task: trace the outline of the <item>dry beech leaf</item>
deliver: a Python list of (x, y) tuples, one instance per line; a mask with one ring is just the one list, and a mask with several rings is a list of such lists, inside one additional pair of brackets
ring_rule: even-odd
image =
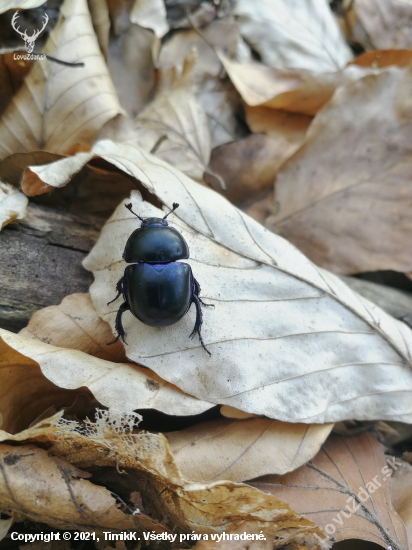
[(77, 293), (65, 297), (59, 306), (50, 306), (36, 312), (31, 318), (27, 327), (21, 330), (19, 334), (27, 338), (38, 340), (57, 347), (79, 350), (89, 355), (117, 363), (126, 362), (126, 358), (123, 345), (119, 342), (107, 347), (107, 342), (113, 340), (113, 334), (109, 325), (99, 317), (93, 305), (89, 294)]
[[(188, 465), (184, 448), (176, 457), (178, 465), (187, 479), (199, 481), (212, 481), (211, 467), (218, 478), (218, 471), (225, 471), (220, 477), (232, 481), (241, 481), (269, 473), (283, 473), (299, 466), (314, 456), (331, 430), (331, 425), (291, 425), (265, 419), (256, 419), (252, 423), (233, 421), (214, 422), (196, 426), (192, 429), (174, 433), (169, 436), (173, 439), (172, 451), (190, 438), (196, 442), (197, 460), (193, 460), (193, 447), (189, 448), (191, 458)], [(27, 328), (21, 330), (20, 335), (45, 342), (51, 345), (80, 350), (96, 357), (117, 362), (125, 361), (123, 346), (119, 341), (111, 347), (105, 344), (114, 338), (108, 324), (98, 317), (88, 294), (75, 294), (66, 297), (59, 306), (51, 306), (34, 313)], [(156, 390), (157, 376), (146, 370), (150, 378), (145, 383), (146, 388)], [(202, 465), (203, 477), (192, 477), (191, 473), (199, 468), (199, 460), (203, 461)], [(219, 449), (219, 460), (214, 456), (212, 446), (215, 439)], [(209, 459), (210, 463), (208, 472), (203, 467)], [(237, 411), (237, 418), (241, 417), (243, 411)], [(173, 408), (164, 412), (175, 414)], [(12, 395), (14, 391), (8, 388), (7, 394)], [(201, 445), (207, 442), (206, 449)], [(231, 468), (227, 466), (231, 460)], [(261, 459), (266, 454), (266, 460)], [(118, 409), (121, 403), (119, 399)], [(191, 463), (192, 469), (188, 468)]]
[(186, 479), (198, 482), (209, 482), (220, 479), (228, 479), (234, 481), (241, 481), (260, 476), (269, 471), (273, 473), (282, 474), (294, 470), (315, 456), (333, 428), (332, 424), (315, 425), (291, 424), (263, 418), (254, 418), (243, 420), (218, 420), (199, 424), (183, 430), (165, 434), (177, 465)]
[(392, 502), (393, 506), (404, 522), (407, 534), (409, 540), (412, 541), (412, 473), (407, 473), (399, 476), (395, 475), (392, 480)]
[(366, 32), (375, 49), (412, 49), (412, 3), (408, 0), (355, 0), (354, 4), (355, 12), (359, 21)]
[(65, 460), (52, 455), (33, 445), (13, 446), (2, 443), (0, 447), (0, 512), (14, 512), (33, 521), (45, 523), (55, 528), (68, 529), (104, 530), (110, 529), (116, 532), (126, 529), (141, 531), (169, 532), (168, 528), (142, 513), (134, 514), (127, 514), (119, 510), (117, 501), (108, 490), (82, 478), (91, 476), (78, 470)]
[(360, 67), (355, 64), (351, 64), (339, 71), (316, 74), (305, 71), (290, 71), (269, 67), (257, 62), (243, 64), (228, 58), (221, 54), (219, 56), (231, 80), (245, 102), (251, 106), (261, 105), (275, 109), (281, 109), (313, 116), (331, 97), (337, 87), (357, 80), (369, 74), (375, 74), (381, 71), (377, 68), (369, 67)]
[(20, 220), (24, 218), (27, 212), (28, 198), (22, 193), (9, 184), (0, 181), (0, 230), (9, 223), (15, 220)]
[(108, 67), (118, 95), (120, 103), (130, 117), (135, 117), (149, 101), (155, 81), (155, 69), (153, 55), (153, 50), (158, 40), (150, 30), (131, 24), (124, 33), (117, 37), (111, 37), (108, 54)]
[[(315, 266), (290, 243), (270, 232), (241, 212), (217, 193), (191, 180), (173, 167), (135, 147), (101, 140), (90, 151), (33, 169), (44, 182), (55, 187), (63, 186), (95, 154), (135, 177), (168, 208), (176, 201), (181, 205), (169, 221), (183, 234), (190, 248), (189, 263), (202, 288), (202, 296), (216, 308), (204, 308), (203, 339), (213, 355), (208, 357), (198, 341), (187, 338), (196, 322), (194, 308), (177, 324), (160, 330), (144, 325), (127, 311), (123, 318), (128, 343), (127, 356), (132, 360), (153, 370), (162, 378), (200, 399), (289, 422), (320, 423), (349, 419), (387, 419), (412, 422), (411, 406), (412, 376), (411, 365), (412, 332), (405, 324), (394, 319), (367, 300), (353, 292), (336, 276)], [(98, 314), (113, 327), (120, 300), (108, 306), (106, 301), (114, 296), (116, 283), (123, 276), (125, 264), (121, 259), (126, 240), (139, 224), (121, 203), (103, 229), (98, 242), (84, 262), (85, 267), (94, 272), (95, 281), (91, 288), (91, 295)], [(162, 211), (141, 199), (134, 191), (131, 197), (133, 209), (144, 217), (162, 215)]]
[(409, 208), (412, 198), (409, 182), (412, 172), (410, 140), (412, 135), (412, 118), (409, 99), (412, 82), (412, 68), (402, 69), (391, 67), (381, 74), (367, 77), (337, 90), (331, 101), (314, 120), (300, 149), (282, 168), (277, 177), (276, 190), (277, 213), (268, 220), (268, 225), (290, 240), (319, 265), (343, 274), (390, 269), (400, 271), (410, 271), (412, 267), (409, 245), (412, 233), (412, 220)]
[[(268, 193), (272, 189), (278, 170), (285, 160), (299, 147), (298, 143), (292, 144), (288, 141), (288, 137), (280, 132), (276, 134), (252, 134), (243, 139), (219, 146), (212, 151), (209, 167), (214, 175), (220, 176), (225, 184), (224, 196), (233, 203), (238, 205), (247, 204)], [(209, 183), (209, 175), (205, 173), (205, 181)], [(219, 190), (216, 184), (212, 186)]]
[(220, 407), (220, 414), (225, 417), (228, 418), (235, 419), (258, 418), (263, 416), (255, 415), (252, 413), (248, 413), (227, 405), (224, 405)]
[(159, 38), (163, 37), (168, 32), (169, 27), (166, 16), (166, 9), (164, 0), (135, 0), (130, 15), (130, 20), (134, 23), (146, 28), (153, 30), (155, 35)]
[(258, 52), (264, 64), (280, 69), (307, 70), (319, 72), (324, 72), (337, 70), (345, 66), (352, 57), (351, 51), (347, 45), (327, 2), (323, 0), (273, 0), (269, 1), (265, 0), (237, 0), (234, 10), (234, 14), (237, 19), (240, 33), (247, 42)]
[(189, 56), (181, 76), (174, 81), (170, 89), (161, 90), (155, 97), (139, 114), (133, 122), (126, 120), (113, 120), (101, 130), (100, 137), (110, 136), (110, 131), (114, 140), (122, 143), (137, 145), (148, 151), (155, 149), (156, 156), (170, 163), (186, 174), (198, 181), (202, 181), (203, 174), (208, 165), (211, 152), (211, 140), (207, 116), (193, 92), (193, 66), (195, 62), (195, 56)]
[(38, 7), (44, 4), (44, 1), (40, 0), (0, 0), (0, 13), (3, 13), (11, 9), (30, 9)]
[(44, 48), (44, 52), (57, 58), (72, 62), (85, 62), (85, 67), (81, 68), (65, 67), (45, 60), (36, 63), (0, 120), (0, 159), (17, 152), (28, 152), (41, 149), (56, 153), (62, 153), (75, 143), (89, 144), (102, 126), (110, 119), (122, 111), (93, 30), (89, 11), (85, 0), (66, 0), (62, 6), (59, 20)]
[(313, 460), (295, 471), (284, 476), (265, 476), (249, 483), (265, 492), (283, 498), (298, 511), (322, 526), (327, 534), (337, 540), (355, 539), (373, 542), (385, 548), (404, 550), (409, 548), (404, 524), (391, 504), (391, 463), (386, 463), (383, 448), (370, 433), (354, 437), (331, 436)]
[[(161, 518), (164, 524), (175, 532), (216, 533), (235, 528), (244, 529), (251, 525), (254, 533), (262, 530), (270, 536), (278, 536), (273, 548), (283, 547), (284, 541), (307, 540), (313, 548), (325, 550), (328, 546), (318, 542), (315, 536), (324, 537), (323, 532), (311, 521), (290, 509), (286, 502), (244, 484), (227, 481), (217, 481), (210, 483), (188, 483), (179, 471), (164, 435), (145, 432), (132, 432), (139, 420), (139, 415), (124, 415), (111, 411), (101, 411), (94, 423), (86, 421), (83, 428), (75, 422), (62, 420), (60, 413), (15, 436), (0, 430), (0, 442), (41, 442), (48, 445), (49, 452), (61, 457), (77, 468), (115, 467), (128, 469), (128, 491), (140, 491), (143, 507), (140, 517), (144, 517), (145, 508), (150, 508), (150, 514), (155, 518)], [(19, 447), (13, 447), (15, 453)]]
[(106, 0), (88, 0), (88, 6), (94, 31), (98, 40), (100, 48), (105, 58), (107, 58), (107, 52), (109, 40), (110, 22), (108, 7)]
[[(127, 363), (116, 363), (98, 358), (75, 349), (70, 349), (53, 346), (42, 341), (31, 339), (0, 329), (1, 365), (8, 369), (8, 377), (4, 376), (0, 396), (0, 410), (3, 416), (4, 423), (12, 422), (13, 428), (7, 428), (8, 431), (14, 431), (28, 425), (52, 404), (71, 406), (76, 389), (87, 387), (96, 399), (105, 406), (124, 411), (131, 411), (138, 409), (152, 408), (168, 414), (183, 415), (193, 415), (202, 413), (214, 405), (184, 394), (181, 390), (166, 382), (148, 369)], [(23, 375), (27, 370), (33, 381), (29, 384)], [(17, 393), (24, 395), (17, 403), (14, 397)], [(71, 325), (71, 320), (68, 316), (66, 324)]]
[[(225, 198), (236, 204), (242, 204), (254, 201), (271, 190), (277, 173), (282, 164), (297, 150), (303, 141), (308, 127), (312, 119), (311, 117), (265, 107), (252, 107), (246, 106), (246, 120), (251, 130), (256, 133), (237, 141), (220, 146), (212, 151), (210, 166), (212, 172), (221, 176), (226, 185)], [(206, 173), (205, 180), (209, 181)]]
[(386, 68), (390, 66), (406, 67), (412, 63), (412, 50), (400, 50), (390, 49), (388, 50), (375, 50), (366, 52), (360, 55), (352, 62), (349, 64), (355, 64), (363, 67), (382, 68)]

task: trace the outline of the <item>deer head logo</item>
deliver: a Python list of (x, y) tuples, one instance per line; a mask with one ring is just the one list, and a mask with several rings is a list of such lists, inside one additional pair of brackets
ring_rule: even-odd
[(33, 32), (32, 36), (27, 35), (27, 30), (24, 31), (24, 33), (20, 31), (20, 27), (16, 27), (16, 23), (20, 12), (15, 12), (11, 22), (13, 28), (17, 33), (21, 35), (25, 43), (27, 53), (32, 53), (34, 48), (35, 42), (38, 37), (47, 25), (49, 18), (47, 14), (44, 14), (44, 23), (41, 29)]

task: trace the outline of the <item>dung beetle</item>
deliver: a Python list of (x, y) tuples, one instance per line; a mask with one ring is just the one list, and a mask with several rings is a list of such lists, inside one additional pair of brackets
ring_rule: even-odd
[(179, 207), (178, 203), (173, 203), (173, 209), (162, 218), (142, 218), (132, 210), (132, 203), (124, 206), (141, 221), (141, 227), (133, 232), (128, 239), (122, 257), (128, 265), (125, 270), (124, 275), (116, 284), (117, 296), (108, 305), (115, 301), (123, 293), (124, 300), (117, 312), (115, 326), (118, 336), (107, 345), (114, 344), (120, 337), (126, 344), (122, 320), (123, 313), (128, 310), (144, 324), (154, 327), (163, 327), (175, 324), (187, 313), (193, 302), (196, 308), (196, 320), (190, 338), (198, 334), (201, 344), (206, 352), (211, 355), (204, 343), (201, 335), (202, 317), (201, 304), (208, 306), (200, 298), (200, 285), (194, 277), (190, 266), (177, 260), (189, 259), (189, 248), (182, 235), (174, 228), (169, 226), (166, 218)]

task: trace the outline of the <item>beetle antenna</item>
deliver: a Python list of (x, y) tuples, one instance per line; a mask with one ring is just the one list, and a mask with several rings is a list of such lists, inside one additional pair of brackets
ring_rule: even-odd
[(173, 207), (171, 211), (166, 214), (163, 218), (163, 220), (165, 219), (179, 207), (179, 204), (177, 203), (173, 203)]
[(132, 209), (132, 205), (130, 202), (129, 204), (125, 204), (125, 207), (140, 220), (143, 221), (144, 221), (144, 219), (135, 213)]

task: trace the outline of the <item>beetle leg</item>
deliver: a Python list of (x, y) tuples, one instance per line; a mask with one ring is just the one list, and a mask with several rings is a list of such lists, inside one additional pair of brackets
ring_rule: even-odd
[(126, 303), (128, 302), (123, 302), (119, 308), (119, 309), (116, 316), (115, 327), (118, 334), (116, 338), (112, 341), (108, 343), (107, 344), (107, 345), (111, 345), (115, 343), (120, 338), (122, 339), (125, 344), (127, 344), (127, 343), (124, 338), (125, 333), (123, 327), (121, 317), (122, 319), (122, 314), (126, 311), (130, 309), (128, 304)]
[(193, 275), (194, 289), (194, 293), (197, 297), (200, 303), (205, 306), (210, 307), (215, 307), (214, 304), (208, 304), (204, 302), (203, 301), (200, 297), (201, 288), (200, 285)]
[(211, 356), (211, 354), (204, 344), (201, 334), (201, 328), (203, 321), (203, 319), (201, 307), (199, 299), (194, 293), (192, 299), (192, 300), (195, 304), (196, 308), (196, 319), (194, 328), (190, 336), (192, 339), (196, 334), (197, 333), (198, 335), (202, 346), (207, 353)]
[(111, 301), (106, 304), (109, 305), (113, 302), (117, 300), (118, 297), (122, 294), (123, 290), (123, 277), (117, 282), (116, 286), (117, 296)]

